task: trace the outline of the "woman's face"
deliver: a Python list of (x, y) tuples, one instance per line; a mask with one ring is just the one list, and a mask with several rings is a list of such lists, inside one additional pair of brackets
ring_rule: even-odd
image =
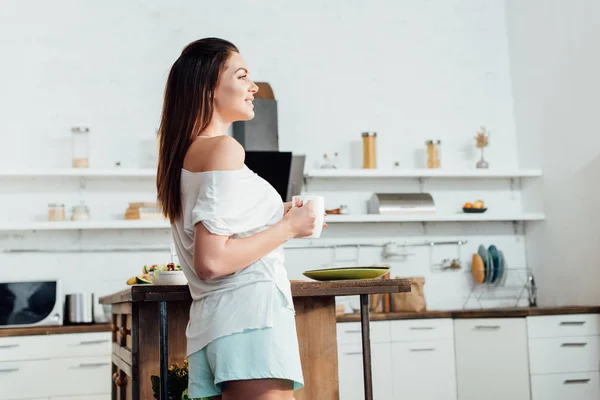
[(242, 56), (236, 52), (232, 52), (225, 69), (220, 75), (214, 95), (214, 105), (215, 113), (219, 114), (222, 120), (229, 123), (241, 120), (251, 120), (254, 116), (253, 96), (259, 89), (250, 78), (248, 68)]

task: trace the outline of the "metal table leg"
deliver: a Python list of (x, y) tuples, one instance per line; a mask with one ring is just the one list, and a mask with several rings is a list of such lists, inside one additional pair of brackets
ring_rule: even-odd
[(168, 374), (168, 331), (167, 308), (167, 301), (159, 301), (159, 318), (160, 322), (159, 331), (159, 345), (160, 357), (159, 361), (160, 365), (160, 400), (168, 400), (168, 380), (167, 382)]
[(373, 400), (372, 374), (371, 365), (370, 331), (369, 320), (369, 294), (360, 294), (360, 301), (361, 324), (362, 340), (363, 362), (364, 386), (364, 396), (365, 400)]

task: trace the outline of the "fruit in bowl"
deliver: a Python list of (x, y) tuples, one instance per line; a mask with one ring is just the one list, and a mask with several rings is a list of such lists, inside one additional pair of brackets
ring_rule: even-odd
[(487, 209), (484, 202), (481, 200), (476, 200), (474, 203), (468, 202), (463, 205), (463, 212), (468, 213), (482, 213), (486, 211)]

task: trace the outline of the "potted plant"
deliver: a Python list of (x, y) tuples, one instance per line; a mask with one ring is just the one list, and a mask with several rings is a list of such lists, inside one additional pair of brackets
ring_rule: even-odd
[[(188, 361), (184, 359), (183, 366), (180, 366), (178, 362), (170, 366), (168, 370), (168, 381), (169, 385), (168, 390), (168, 400), (210, 400), (208, 399), (190, 399), (187, 394), (188, 392)], [(155, 399), (160, 400), (160, 377), (153, 375), (151, 377), (152, 388)]]

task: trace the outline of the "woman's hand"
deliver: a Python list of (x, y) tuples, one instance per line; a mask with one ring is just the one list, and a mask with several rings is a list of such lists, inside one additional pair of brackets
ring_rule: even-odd
[[(291, 225), (294, 237), (303, 237), (311, 235), (315, 228), (316, 217), (314, 213), (314, 205), (311, 199), (304, 205), (302, 199), (297, 199), (296, 207), (292, 207), (292, 202), (284, 203), (284, 217)], [(323, 221), (323, 226), (325, 229), (328, 225)]]
[[(284, 215), (288, 213), (293, 206), (293, 202), (289, 201), (291, 202), (284, 202)], [(301, 207), (303, 202), (302, 201), (301, 199), (296, 199), (296, 205), (297, 207)]]

